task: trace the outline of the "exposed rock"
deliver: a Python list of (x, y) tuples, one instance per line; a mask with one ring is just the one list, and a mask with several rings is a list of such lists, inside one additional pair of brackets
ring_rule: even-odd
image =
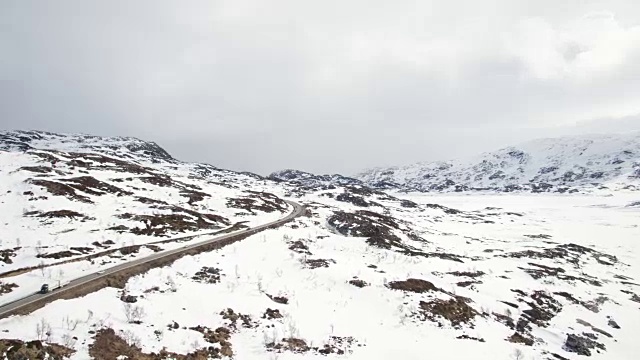
[(546, 292), (542, 291), (534, 291), (530, 296), (533, 301), (529, 301), (525, 302), (530, 306), (530, 309), (524, 310), (522, 311), (523, 317), (539, 326), (544, 327), (548, 326), (548, 322), (560, 312), (562, 308), (561, 304)]
[(355, 286), (359, 288), (361, 288), (365, 287), (369, 285), (368, 283), (362, 280), (358, 279), (351, 279), (353, 280), (349, 280), (348, 283)]
[(289, 249), (298, 253), (309, 255), (313, 254), (309, 251), (309, 247), (302, 242), (301, 240), (297, 240), (297, 241), (288, 243), (290, 244)]
[(345, 192), (340, 194), (335, 198), (337, 201), (350, 203), (356, 206), (363, 207), (369, 207), (370, 203), (366, 201), (363, 197), (355, 195), (352, 194), (348, 192)]
[(468, 271), (464, 272), (459, 271), (456, 271), (452, 272), (448, 272), (447, 274), (458, 276), (463, 277), (461, 276), (474, 278), (479, 277), (485, 275), (485, 273), (481, 271), (477, 271), (471, 272)]
[[(570, 243), (558, 245), (552, 248), (547, 248), (539, 251), (533, 250), (527, 250), (518, 252), (514, 252), (498, 256), (504, 257), (542, 259), (561, 259), (577, 267), (578, 267), (582, 258), (588, 256), (604, 265), (612, 265), (618, 262), (617, 257), (607, 254), (579, 245)], [(599, 287), (599, 282), (592, 279), (573, 277), (576, 279), (585, 281)], [(547, 272), (554, 268), (547, 267)], [(535, 265), (539, 267), (541, 265)]]
[(615, 320), (611, 319), (609, 319), (608, 324), (611, 327), (615, 329), (619, 329), (621, 328)]
[(283, 316), (278, 309), (274, 309), (268, 308), (263, 315), (262, 318), (265, 319), (271, 320), (274, 319), (282, 318)]
[(195, 281), (203, 283), (214, 284), (219, 283), (221, 279), (221, 276), (224, 276), (221, 269), (213, 267), (203, 267), (197, 272), (196, 272), (192, 278)]
[(418, 204), (414, 202), (409, 200), (403, 200), (405, 199), (401, 200), (400, 205), (405, 208), (417, 208), (418, 206)]
[(288, 298), (283, 296), (274, 296), (267, 294), (266, 294), (271, 300), (277, 303), (282, 304), (288, 304)]
[(6, 264), (12, 264), (13, 262), (12, 258), (17, 256), (16, 255), (16, 251), (17, 251), (21, 249), (20, 247), (15, 247), (17, 248), (12, 248), (4, 249), (0, 250), (0, 261), (4, 262)]
[(405, 243), (402, 240), (395, 232), (402, 232), (408, 237), (415, 241), (424, 241), (409, 229), (401, 225), (398, 220), (390, 216), (366, 210), (360, 210), (353, 213), (349, 213), (340, 211), (336, 211), (328, 220), (329, 225), (341, 234), (346, 236), (365, 237), (367, 238), (366, 242), (370, 245), (389, 250), (394, 250), (407, 256), (437, 257), (443, 259), (459, 262), (463, 262), (460, 256), (441, 252), (427, 253)]
[(492, 314), (498, 322), (502, 323), (503, 324), (511, 329), (515, 329), (516, 325), (513, 319), (509, 315), (499, 314), (494, 312)]
[(249, 195), (241, 198), (230, 198), (227, 202), (227, 207), (234, 208), (243, 209), (250, 213), (255, 213), (255, 211), (259, 211), (268, 213), (277, 212), (286, 212), (288, 207), (284, 201), (273, 194), (261, 192), (248, 191)]
[(306, 172), (289, 169), (272, 173), (272, 174), (268, 176), (268, 179), (280, 182), (286, 182), (297, 185), (305, 189), (312, 189), (327, 188), (331, 186), (358, 185), (362, 185), (362, 182), (356, 179), (347, 177), (340, 175), (316, 175)]
[(586, 356), (591, 356), (591, 350), (596, 349), (606, 350), (604, 345), (586, 337), (574, 334), (568, 334), (564, 346), (564, 350)]
[(123, 294), (120, 299), (124, 302), (127, 303), (136, 303), (137, 301), (137, 297), (132, 295), (127, 295)]
[(463, 335), (457, 336), (456, 339), (464, 339), (477, 341), (483, 343), (486, 341), (482, 338), (479, 338), (471, 336), (464, 334)]

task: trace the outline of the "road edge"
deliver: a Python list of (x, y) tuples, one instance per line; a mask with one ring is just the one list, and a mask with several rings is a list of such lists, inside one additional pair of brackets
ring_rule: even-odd
[(286, 201), (293, 207), (293, 211), (286, 216), (275, 223), (268, 226), (261, 225), (248, 229), (241, 233), (229, 236), (219, 240), (192, 246), (178, 253), (172, 254), (144, 263), (117, 271), (72, 288), (63, 288), (47, 296), (1, 314), (0, 319), (18, 315), (25, 315), (33, 312), (56, 300), (78, 298), (100, 290), (107, 287), (112, 287), (120, 289), (124, 288), (127, 282), (131, 277), (142, 274), (152, 269), (167, 266), (186, 256), (192, 256), (219, 249), (266, 230), (278, 228), (288, 223), (305, 214), (305, 210), (304, 206), (291, 201)]

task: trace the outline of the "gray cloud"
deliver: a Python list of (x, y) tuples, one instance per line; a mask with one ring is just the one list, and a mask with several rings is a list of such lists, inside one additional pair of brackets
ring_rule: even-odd
[[(127, 135), (157, 141), (180, 159), (208, 162), (218, 166), (263, 173), (289, 166), (313, 171), (352, 173), (369, 166), (398, 164), (463, 156), (539, 136), (639, 128), (635, 116), (640, 113), (640, 7), (636, 1), (565, 1), (561, 7), (554, 1), (354, 1), (346, 2), (256, 1), (116, 1), (106, 2), (13, 0), (0, 3), (0, 127), (9, 129), (26, 128), (111, 135)], [(575, 122), (595, 120), (598, 126), (575, 126)]]

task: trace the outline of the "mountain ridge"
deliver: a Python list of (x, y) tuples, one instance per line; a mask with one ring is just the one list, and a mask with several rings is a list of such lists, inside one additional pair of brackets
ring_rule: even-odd
[(520, 191), (529, 192), (582, 192), (608, 188), (628, 190), (640, 190), (640, 132), (625, 134), (611, 134), (537, 139), (467, 158), (444, 161), (420, 162), (403, 166), (378, 167), (365, 170), (351, 177), (337, 174), (331, 175), (315, 175), (307, 172), (289, 169), (272, 173), (268, 178), (278, 181), (284, 181), (307, 188), (342, 185), (360, 185), (382, 190), (399, 190), (405, 192), (454, 192), (477, 191), (506, 192)]
[(133, 137), (124, 137), (120, 136), (110, 137), (106, 137), (83, 134), (61, 134), (44, 131), (30, 130), (26, 131), (20, 130), (13, 130), (11, 131), (0, 131), (0, 149), (9, 150), (12, 146), (22, 150), (33, 149), (54, 149), (58, 151), (77, 151), (82, 150), (86, 152), (93, 152), (117, 156), (123, 156), (124, 152), (132, 153), (158, 160), (162, 160), (170, 162), (176, 161), (167, 151), (154, 142), (146, 141)]
[(552, 188), (556, 190), (595, 187), (613, 185), (619, 187), (636, 186), (640, 178), (640, 132), (621, 135), (599, 135), (537, 139), (514, 146), (509, 146), (490, 152), (486, 152), (467, 159), (416, 163), (411, 165), (395, 167), (382, 167), (365, 170), (354, 177), (373, 187), (380, 182), (397, 183), (404, 187), (421, 191), (499, 190), (503, 191), (518, 190), (544, 191)]

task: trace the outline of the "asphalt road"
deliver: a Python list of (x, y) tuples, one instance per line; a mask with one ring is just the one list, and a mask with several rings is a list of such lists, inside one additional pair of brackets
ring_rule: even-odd
[(0, 306), (0, 318), (2, 318), (7, 314), (26, 306), (36, 301), (55, 297), (60, 290), (68, 290), (81, 287), (96, 280), (103, 278), (123, 270), (169, 256), (173, 255), (206, 245), (224, 240), (240, 235), (251, 235), (257, 233), (275, 225), (281, 225), (301, 215), (304, 211), (304, 207), (294, 202), (284, 200), (295, 209), (284, 218), (265, 224), (231, 233), (218, 236), (211, 239), (188, 245), (175, 249), (154, 254), (144, 258), (138, 259), (103, 270), (75, 279), (59, 288), (53, 289), (58, 285), (54, 284), (50, 284), (52, 291), (46, 294), (35, 293), (23, 298)]

